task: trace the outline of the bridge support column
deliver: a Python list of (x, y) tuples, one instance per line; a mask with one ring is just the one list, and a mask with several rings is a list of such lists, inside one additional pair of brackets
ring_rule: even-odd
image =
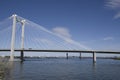
[(79, 57), (81, 60), (82, 56), (81, 51)]
[(23, 20), (21, 21), (22, 25), (22, 29), (21, 40), (21, 56), (20, 57), (22, 63), (24, 60), (24, 30), (25, 24), (25, 20)]
[(97, 53), (93, 52), (93, 63), (96, 63), (96, 54)]
[(10, 60), (8, 61), (14, 61), (14, 48), (15, 36), (16, 23), (17, 14), (16, 16), (14, 13), (13, 17), (13, 21), (12, 32), (11, 45), (11, 49)]
[(24, 51), (22, 49), (21, 52), (20, 57), (22, 63), (24, 60)]
[(68, 59), (68, 53), (66, 53), (66, 59)]

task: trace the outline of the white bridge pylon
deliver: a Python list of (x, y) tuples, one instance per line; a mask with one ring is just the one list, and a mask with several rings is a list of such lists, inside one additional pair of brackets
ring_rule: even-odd
[(11, 47), (10, 60), (8, 61), (14, 61), (14, 53), (15, 47), (14, 49), (15, 41), (15, 37), (16, 27), (16, 23), (19, 22), (21, 23), (22, 27), (21, 41), (21, 50), (24, 50), (24, 30), (25, 24), (25, 20), (22, 20), (16, 17), (18, 16), (15, 14), (12, 15), (13, 20), (12, 33), (11, 43)]

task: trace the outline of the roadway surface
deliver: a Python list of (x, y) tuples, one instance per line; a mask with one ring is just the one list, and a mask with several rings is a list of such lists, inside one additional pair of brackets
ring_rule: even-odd
[[(25, 49), (23, 50), (19, 49), (15, 49), (15, 51), (20, 52), (20, 51), (29, 52), (66, 52), (79, 53), (103, 53), (107, 54), (105, 53), (112, 54), (120, 54), (120, 52), (118, 51), (103, 51), (89, 50), (47, 50), (33, 49)], [(0, 49), (0, 52), (6, 52), (10, 51), (10, 49)]]

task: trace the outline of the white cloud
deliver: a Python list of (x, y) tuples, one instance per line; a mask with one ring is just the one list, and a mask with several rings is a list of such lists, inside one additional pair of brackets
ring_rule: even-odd
[(63, 27), (55, 27), (54, 29), (53, 27), (53, 32), (58, 33), (56, 34), (60, 35), (64, 37), (71, 38), (71, 34), (70, 34), (68, 29)]
[(112, 37), (106, 37), (102, 40), (108, 41), (106, 40), (114, 40), (114, 38)]
[(120, 12), (118, 12), (114, 17), (114, 19), (116, 19), (120, 18)]
[(65, 41), (69, 43), (73, 43), (73, 40), (71, 39), (72, 35), (70, 34), (68, 29), (63, 27), (56, 27), (52, 29), (53, 33), (54, 33), (58, 36), (65, 40)]
[(120, 0), (106, 0), (106, 2), (105, 6), (106, 6), (111, 9), (117, 11), (117, 12), (114, 17), (114, 19), (116, 19), (120, 18)]
[(106, 0), (107, 2), (106, 1), (106, 6), (112, 9), (116, 9), (120, 8), (120, 0)]
[(67, 28), (61, 27), (56, 27), (52, 29), (53, 34), (54, 33), (61, 38), (67, 42), (67, 43), (76, 45), (77, 46), (78, 46), (87, 50), (90, 50), (90, 48), (86, 47), (88, 46), (83, 45), (76, 41), (71, 38), (72, 36)]

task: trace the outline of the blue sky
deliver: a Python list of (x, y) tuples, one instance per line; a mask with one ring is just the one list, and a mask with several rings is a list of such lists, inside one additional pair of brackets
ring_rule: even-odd
[(0, 0), (0, 12), (1, 10), (0, 17), (0, 21), (10, 16), (15, 13), (16, 14), (27, 19), (32, 21), (42, 26), (43, 26), (49, 30), (58, 33), (67, 37), (70, 39), (94, 50), (115, 50), (120, 51), (120, 36), (120, 31), (119, 33), (120, 27), (120, 0), (10, 0)]

